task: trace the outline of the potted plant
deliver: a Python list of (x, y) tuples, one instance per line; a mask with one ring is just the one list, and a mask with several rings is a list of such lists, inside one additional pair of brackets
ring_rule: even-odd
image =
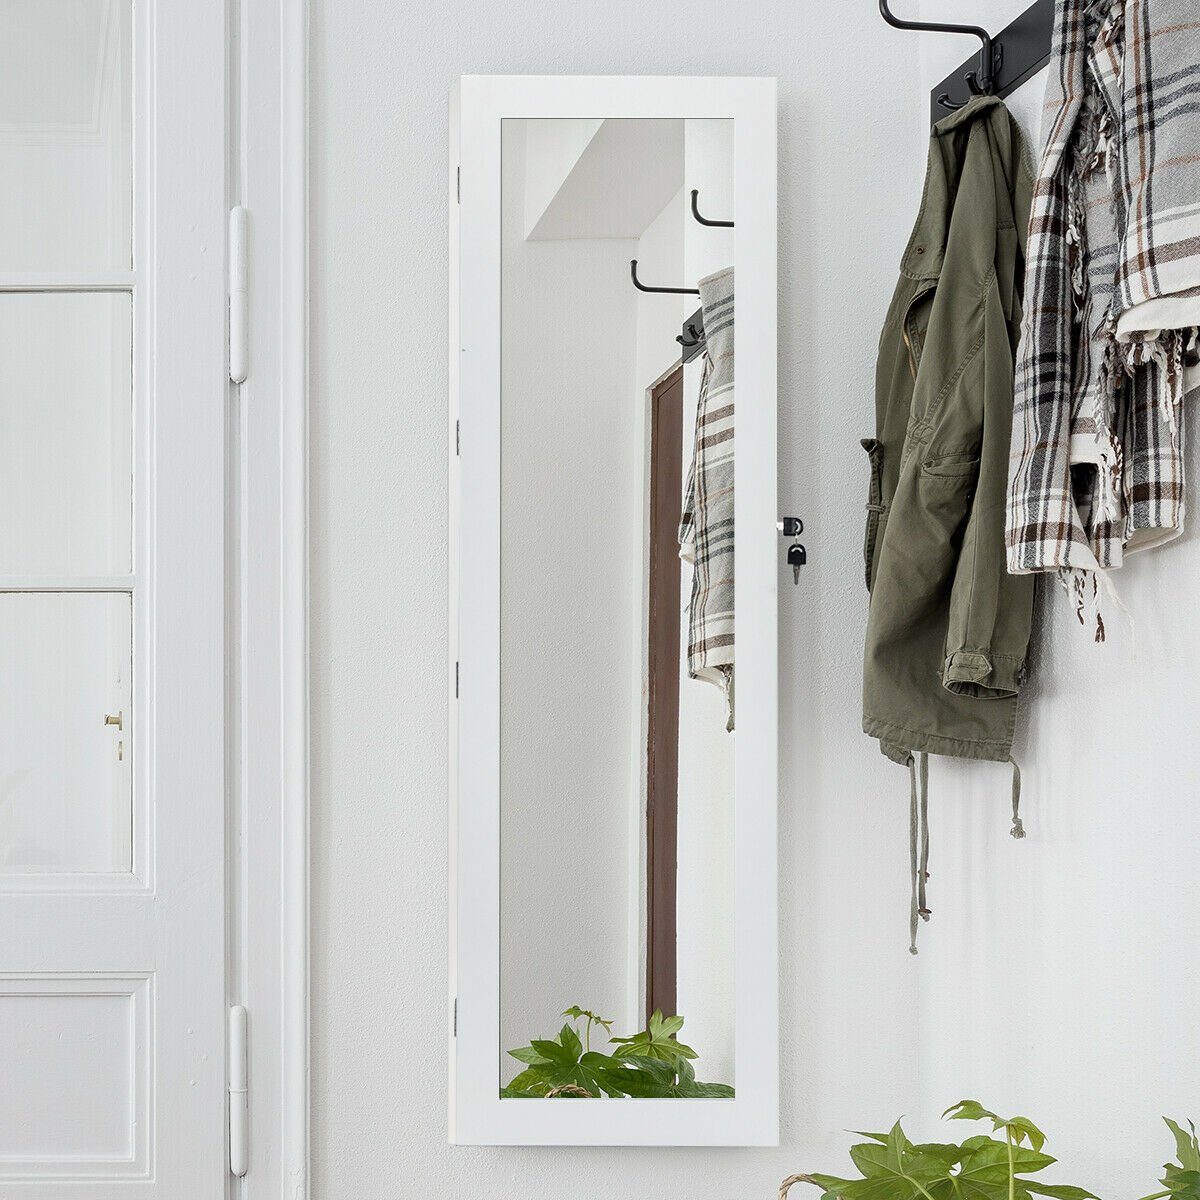
[(793, 1175), (783, 1181), (778, 1196), (783, 1200), (795, 1183), (807, 1183), (822, 1189), (822, 1200), (1032, 1200), (1039, 1195), (1056, 1200), (1097, 1200), (1089, 1190), (1071, 1185), (1049, 1184), (1033, 1177), (1057, 1161), (1042, 1152), (1046, 1136), (1026, 1117), (1000, 1118), (973, 1100), (964, 1100), (946, 1110), (943, 1117), (953, 1120), (990, 1120), (993, 1135), (1003, 1131), (1004, 1140), (981, 1134), (957, 1143), (912, 1144), (898, 1121), (888, 1134), (859, 1133), (869, 1141), (851, 1147), (851, 1158), (860, 1175), (852, 1180), (818, 1174)]

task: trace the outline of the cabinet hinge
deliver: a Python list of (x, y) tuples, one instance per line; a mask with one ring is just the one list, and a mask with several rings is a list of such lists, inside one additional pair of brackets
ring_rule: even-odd
[(459, 683), (460, 663), (456, 659), (455, 668), (455, 698), (459, 699)]
[(461, 455), (461, 432), (460, 421), (456, 419), (455, 438), (455, 449), (456, 457)]
[(243, 1005), (230, 1006), (228, 1014), (228, 1122), (229, 1171), (236, 1177), (244, 1176), (248, 1168), (249, 1117), (247, 1080), (248, 1075), (247, 1010)]
[(248, 354), (249, 324), (247, 241), (248, 210), (239, 205), (231, 208), (228, 218), (228, 259), (229, 287), (227, 301), (228, 327), (229, 375), (232, 382), (240, 384), (246, 380), (248, 373)]
[(455, 997), (453, 1001), (453, 1016), (452, 1020), (453, 1036), (457, 1037), (457, 1010), (458, 1006), (457, 997)]
[(456, 166), (456, 203), (461, 204), (461, 165)]

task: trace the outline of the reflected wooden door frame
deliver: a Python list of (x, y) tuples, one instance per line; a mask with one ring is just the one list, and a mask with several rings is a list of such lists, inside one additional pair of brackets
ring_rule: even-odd
[(679, 697), (681, 658), (681, 572), (678, 551), (678, 532), (682, 510), (683, 372), (681, 364), (651, 389), (649, 589), (647, 653), (646, 817), (646, 937), (645, 1010), (647, 1019), (657, 1009), (674, 1016), (677, 1006), (677, 892)]

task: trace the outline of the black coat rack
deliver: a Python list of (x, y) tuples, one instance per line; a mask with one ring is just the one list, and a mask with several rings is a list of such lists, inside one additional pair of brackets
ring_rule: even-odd
[[(1009, 96), (1047, 64), (1051, 56), (1055, 6), (1055, 0), (1037, 0), (992, 39), (995, 68), (991, 93), (1001, 98)], [(947, 101), (964, 100), (971, 96), (969, 78), (974, 63), (968, 60), (931, 91), (931, 122), (935, 123), (948, 113)]]
[[(705, 336), (703, 320), (703, 310), (701, 306), (684, 322), (682, 333), (675, 338), (682, 348), (682, 362), (686, 364), (701, 354), (705, 346)], [(645, 284), (638, 276), (638, 260), (631, 260), (630, 267), (631, 281), (636, 289), (645, 293), (681, 295), (700, 295), (697, 288), (652, 285)], [(711, 227), (734, 228), (734, 221), (708, 218), (701, 214), (698, 201), (699, 189), (693, 189), (690, 194), (691, 216), (702, 226)]]
[(981, 52), (965, 62), (931, 91), (931, 122), (935, 123), (975, 95), (990, 94), (1003, 98), (1011, 94), (1049, 61), (1054, 23), (1055, 0), (1037, 0), (996, 36), (981, 27), (936, 22), (915, 22), (896, 17), (890, 10), (889, 0), (879, 0), (880, 13), (889, 24), (901, 29), (962, 34), (980, 38)]

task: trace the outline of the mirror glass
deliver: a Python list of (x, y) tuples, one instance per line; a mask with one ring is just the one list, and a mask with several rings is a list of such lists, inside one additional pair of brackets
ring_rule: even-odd
[(734, 1095), (733, 862), (734, 643), (733, 120), (596, 119), (504, 119), (502, 143), (501, 647), (501, 999), (498, 1085), (504, 1098), (720, 1097)]

